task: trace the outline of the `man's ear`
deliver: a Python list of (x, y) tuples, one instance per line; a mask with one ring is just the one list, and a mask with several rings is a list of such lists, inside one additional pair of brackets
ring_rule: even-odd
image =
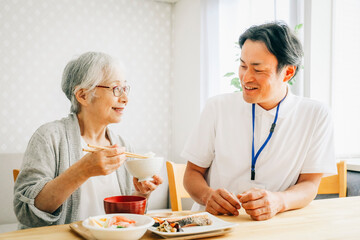
[(87, 106), (89, 104), (88, 100), (89, 98), (89, 92), (88, 92), (84, 89), (79, 89), (75, 94), (75, 96), (78, 102), (83, 106)]
[(286, 82), (290, 80), (295, 74), (296, 70), (296, 66), (287, 66), (285, 69), (285, 75), (283, 81), (284, 82)]

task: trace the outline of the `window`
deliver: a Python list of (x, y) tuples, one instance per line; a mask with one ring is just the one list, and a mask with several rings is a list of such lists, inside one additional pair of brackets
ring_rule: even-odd
[(360, 53), (360, 19), (358, 15), (360, 11), (360, 1), (356, 0), (335, 0), (333, 8), (333, 62), (333, 83), (332, 104), (335, 128), (335, 141), (337, 157), (355, 157), (360, 158), (360, 77), (358, 73), (358, 65)]
[(265, 0), (244, 0), (240, 1), (220, 1), (219, 8), (219, 69), (221, 81), (220, 86), (219, 93), (233, 92), (235, 89), (230, 83), (231, 78), (224, 78), (223, 75), (228, 72), (233, 72), (238, 73), (239, 62), (234, 60), (239, 57), (240, 51), (236, 46), (239, 36), (250, 26), (278, 20), (284, 21), (291, 26), (290, 9), (296, 7), (295, 5), (291, 5), (289, 0), (277, 0), (273, 1)]
[[(301, 23), (305, 24), (298, 36), (303, 43), (305, 56), (304, 61), (304, 71), (300, 70), (295, 83), (292, 87), (292, 91), (297, 95), (309, 97), (323, 102), (331, 107), (334, 120), (336, 153), (338, 158), (360, 158), (360, 96), (358, 92), (360, 88), (360, 78), (357, 72), (358, 59), (360, 55), (360, 19), (357, 15), (360, 11), (360, 1), (356, 0), (309, 1), (295, 0), (248, 0), (234, 1), (218, 0), (218, 33), (211, 37), (216, 38), (218, 49), (211, 48), (207, 51), (218, 51), (218, 63), (213, 65), (208, 69), (216, 69), (215, 80), (212, 84), (215, 91), (211, 91), (206, 97), (237, 90), (230, 83), (232, 77), (237, 77), (239, 64), (235, 59), (239, 58), (240, 50), (235, 46), (240, 34), (252, 25), (277, 20), (282, 20), (292, 28)], [(236, 76), (228, 77), (223, 77), (227, 72), (234, 72)]]

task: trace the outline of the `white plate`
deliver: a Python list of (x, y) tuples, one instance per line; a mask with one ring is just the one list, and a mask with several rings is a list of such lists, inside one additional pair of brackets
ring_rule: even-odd
[(200, 215), (207, 214), (212, 221), (212, 224), (207, 226), (198, 226), (181, 228), (185, 231), (181, 232), (161, 232), (157, 230), (157, 227), (151, 227), (147, 229), (150, 230), (150, 231), (157, 234), (167, 238), (170, 237), (174, 237), (183, 236), (187, 235), (204, 233), (216, 231), (231, 228), (239, 224), (229, 222), (222, 220), (207, 212), (203, 212), (205, 213), (200, 213), (187, 216), (185, 217)]

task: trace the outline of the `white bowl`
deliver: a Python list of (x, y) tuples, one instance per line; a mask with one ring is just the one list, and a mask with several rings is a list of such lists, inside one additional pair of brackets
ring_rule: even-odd
[(124, 228), (115, 228), (117, 229), (109, 228), (104, 228), (93, 226), (89, 224), (89, 218), (83, 221), (83, 226), (88, 229), (89, 229), (92, 234), (96, 239), (103, 240), (135, 240), (139, 239), (144, 235), (148, 228), (154, 224), (154, 220), (150, 217), (145, 215), (131, 214), (106, 214), (108, 215), (103, 215), (91, 217), (99, 221), (100, 218), (108, 218), (114, 216), (122, 216), (135, 221), (136, 222), (134, 227)]
[(138, 159), (128, 160), (125, 162), (125, 166), (128, 171), (129, 171), (131, 175), (137, 178), (139, 182), (148, 180), (152, 180), (152, 176), (153, 176), (159, 173), (163, 164), (164, 159), (162, 158), (164, 157), (151, 157), (153, 158), (143, 159)]

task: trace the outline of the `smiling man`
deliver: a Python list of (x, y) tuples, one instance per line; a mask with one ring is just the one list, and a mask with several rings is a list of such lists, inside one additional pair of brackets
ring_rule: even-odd
[(188, 161), (184, 179), (184, 186), (196, 202), (193, 207), (194, 211), (205, 210), (213, 214), (237, 215), (241, 205), (253, 220), (266, 220), (280, 212), (304, 207), (315, 198), (322, 175), (336, 173), (332, 122), (329, 109), (320, 103), (313, 100), (293, 95), (287, 82), (294, 77), (300, 66), (303, 53), (301, 43), (284, 23), (275, 22), (251, 27), (240, 36), (239, 43), (241, 50), (239, 76), (243, 90), (242, 92), (221, 95), (208, 100), (201, 116), (199, 124), (192, 134), (182, 154)]

